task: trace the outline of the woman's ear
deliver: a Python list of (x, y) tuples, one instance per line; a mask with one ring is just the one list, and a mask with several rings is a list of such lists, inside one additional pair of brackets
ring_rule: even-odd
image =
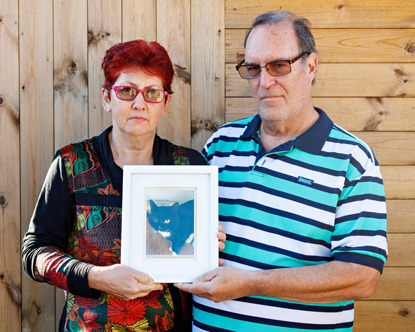
[(169, 105), (171, 101), (172, 95), (170, 94), (169, 93), (166, 97), (166, 98), (163, 109), (162, 114), (162, 116), (166, 115), (168, 110)]
[(103, 107), (106, 112), (111, 112), (111, 108), (110, 104), (111, 98), (110, 92), (111, 90), (106, 89), (102, 88), (101, 93), (102, 91), (102, 99)]

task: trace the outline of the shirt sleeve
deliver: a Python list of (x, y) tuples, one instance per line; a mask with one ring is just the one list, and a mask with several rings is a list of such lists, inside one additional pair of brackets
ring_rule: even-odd
[(347, 180), (341, 193), (339, 202), (337, 208), (335, 226), (332, 238), (332, 254), (335, 260), (360, 264), (378, 269), (382, 273), (384, 264), (386, 263), (387, 255), (386, 214), (386, 203), (383, 182), (378, 164), (373, 163), (368, 166), (360, 166), (356, 161), (348, 173), (360, 173), (359, 176), (347, 177), (352, 180)]
[(25, 273), (36, 281), (45, 282), (65, 290), (75, 295), (94, 298), (100, 297), (101, 292), (88, 288), (88, 272), (93, 266), (80, 261), (65, 253), (68, 237), (72, 230), (74, 209), (73, 198), (70, 192), (63, 159), (58, 151), (53, 160), (46, 177), (27, 231), (23, 239), (22, 254), (22, 262)]

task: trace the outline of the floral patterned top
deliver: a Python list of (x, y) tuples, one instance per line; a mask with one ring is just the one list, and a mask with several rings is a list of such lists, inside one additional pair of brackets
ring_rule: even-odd
[[(60, 331), (190, 331), (191, 313), (191, 298), (189, 294), (183, 293), (170, 284), (163, 284), (163, 290), (152, 292), (146, 297), (127, 301), (88, 287), (88, 270), (95, 265), (104, 266), (120, 263), (121, 235), (122, 169), (115, 164), (109, 144), (108, 135), (112, 128), (110, 127), (100, 135), (79, 143), (67, 145), (57, 152), (48, 173), (28, 229), (23, 241), (22, 259), (25, 272), (35, 280), (48, 283), (67, 291), (66, 304), (61, 317)], [(156, 136), (153, 149), (155, 165), (189, 164), (200, 165), (206, 164), (204, 158), (195, 150), (179, 147)]]

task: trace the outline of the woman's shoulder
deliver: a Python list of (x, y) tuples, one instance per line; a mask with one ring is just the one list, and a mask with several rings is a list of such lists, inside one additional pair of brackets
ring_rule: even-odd
[(169, 141), (165, 139), (160, 138), (160, 144), (164, 145), (165, 149), (169, 151), (172, 155), (173, 159), (175, 165), (205, 165), (207, 164), (204, 158), (201, 153), (194, 149), (189, 147), (178, 145)]

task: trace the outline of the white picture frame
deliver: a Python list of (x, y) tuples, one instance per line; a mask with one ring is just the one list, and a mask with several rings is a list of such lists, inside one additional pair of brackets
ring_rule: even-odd
[(158, 283), (192, 282), (196, 277), (218, 266), (218, 172), (216, 166), (154, 166), (147, 166), (125, 165), (123, 171), (122, 222), (121, 245), (121, 263), (148, 274)]

